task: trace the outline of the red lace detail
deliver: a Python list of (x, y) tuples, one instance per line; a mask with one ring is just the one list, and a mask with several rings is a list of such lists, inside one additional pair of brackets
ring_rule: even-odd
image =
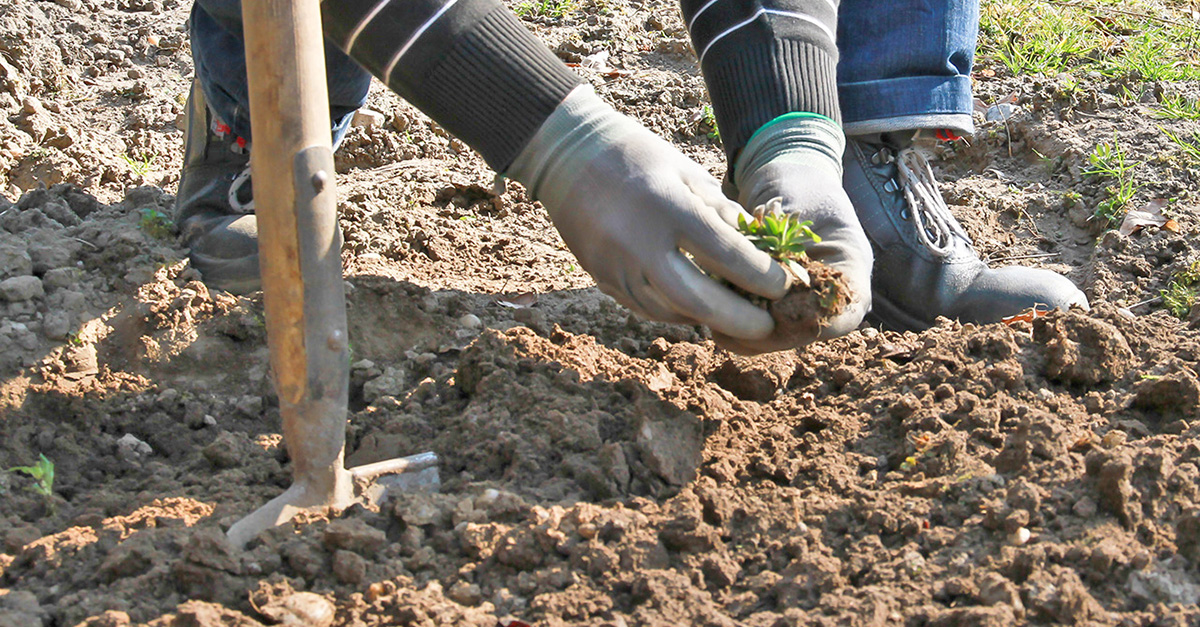
[(961, 136), (948, 129), (938, 129), (935, 134), (936, 138), (939, 140), (947, 142), (951, 142), (962, 139)]

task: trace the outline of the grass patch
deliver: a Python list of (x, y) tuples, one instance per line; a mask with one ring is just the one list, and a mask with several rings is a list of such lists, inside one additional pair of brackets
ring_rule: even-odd
[(1136, 80), (1192, 80), (1200, 78), (1200, 53), (1197, 49), (1200, 30), (1182, 3), (1160, 4), (1144, 0), (1128, 2), (1113, 0), (983, 0), (981, 7), (981, 23), (978, 55), (982, 62), (1005, 66), (1013, 75), (1026, 74), (1050, 76), (1062, 73), (1096, 71), (1110, 78), (1125, 77)]
[(1200, 261), (1195, 261), (1186, 269), (1174, 276), (1169, 283), (1167, 288), (1161, 291), (1164, 306), (1175, 316), (1181, 319), (1186, 318), (1195, 305), (1200, 294)]
[(1195, 120), (1200, 119), (1200, 101), (1190, 100), (1181, 95), (1165, 96), (1155, 110), (1154, 115), (1161, 119), (1190, 120)]
[(140, 176), (144, 176), (149, 173), (152, 169), (154, 161), (154, 154), (148, 154), (137, 155), (129, 154), (121, 154), (122, 158), (136, 175)]
[(1181, 151), (1190, 161), (1200, 163), (1200, 132), (1192, 131), (1190, 139), (1182, 137), (1173, 133), (1165, 128), (1160, 127), (1160, 129)]
[(519, 17), (546, 17), (558, 19), (576, 8), (576, 4), (575, 0), (531, 0), (520, 4), (513, 10)]

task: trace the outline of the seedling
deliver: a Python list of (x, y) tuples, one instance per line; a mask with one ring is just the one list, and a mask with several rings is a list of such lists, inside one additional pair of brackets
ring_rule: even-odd
[(811, 229), (812, 222), (782, 210), (782, 198), (777, 197), (755, 208), (751, 215), (739, 215), (738, 228), (756, 248), (765, 252), (780, 264), (792, 279), (789, 291), (781, 299), (772, 301), (741, 292), (752, 302), (768, 310), (777, 324), (776, 332), (783, 336), (814, 337), (830, 318), (842, 312), (849, 302), (850, 293), (840, 272), (808, 257), (805, 251), (809, 246), (821, 242), (821, 237)]
[(709, 129), (706, 134), (709, 139), (715, 141), (720, 141), (721, 137), (720, 132), (713, 109), (709, 105), (705, 105), (702, 110), (701, 115), (700, 125), (702, 129), (706, 128)]
[(173, 231), (173, 225), (169, 217), (164, 213), (155, 208), (142, 208), (138, 224), (141, 229), (151, 236), (158, 239), (166, 239), (170, 237)]
[(1111, 179), (1113, 183), (1106, 188), (1109, 197), (1099, 204), (1094, 213), (1094, 217), (1103, 220), (1106, 227), (1111, 228), (1119, 225), (1125, 214), (1128, 204), (1141, 187), (1134, 180), (1133, 171), (1140, 163), (1128, 162), (1123, 150), (1115, 139), (1112, 143), (1098, 144), (1088, 158), (1091, 167), (1083, 171), (1085, 175)]
[(136, 175), (140, 176), (144, 176), (151, 171), (154, 160), (154, 154), (149, 155), (133, 156), (126, 154), (122, 154), (122, 158)]
[(1200, 261), (1196, 261), (1172, 278), (1166, 289), (1161, 291), (1164, 306), (1175, 316), (1181, 319), (1186, 318), (1195, 305), (1200, 297)]
[(740, 214), (738, 220), (738, 228), (758, 249), (764, 251), (780, 262), (795, 261), (803, 257), (807, 245), (821, 242), (821, 237), (811, 230), (811, 220), (802, 221), (794, 214), (785, 213), (781, 210), (782, 198), (776, 198), (757, 208), (750, 219), (744, 214)]
[(32, 466), (21, 466), (10, 468), (8, 472), (16, 472), (26, 474), (33, 478), (35, 482), (29, 489), (47, 498), (53, 495), (54, 471), (54, 464), (47, 458), (43, 454), (39, 454), (39, 461)]

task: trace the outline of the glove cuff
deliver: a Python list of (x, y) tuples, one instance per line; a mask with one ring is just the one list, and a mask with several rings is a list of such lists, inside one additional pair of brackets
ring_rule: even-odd
[(778, 117), (762, 127), (752, 135), (736, 161), (730, 178), (738, 189), (748, 189), (755, 173), (768, 163), (790, 163), (832, 169), (840, 180), (842, 169), (841, 164), (842, 154), (845, 148), (845, 137), (839, 124), (828, 118), (813, 114), (795, 113)]
[(453, 134), (479, 152), (493, 169), (503, 172), (547, 118), (581, 81), (497, 0), (407, 0), (380, 4), (377, 0), (323, 1), (321, 9), (326, 35), (357, 62)]
[(597, 152), (610, 144), (631, 125), (637, 125), (613, 109), (598, 96), (590, 85), (581, 85), (572, 91), (549, 116), (503, 174), (524, 184), (531, 198), (542, 200), (544, 204), (557, 206), (556, 199), (576, 178), (562, 170), (563, 162), (588, 163)]

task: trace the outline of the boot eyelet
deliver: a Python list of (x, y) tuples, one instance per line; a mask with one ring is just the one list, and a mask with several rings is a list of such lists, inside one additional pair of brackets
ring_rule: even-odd
[(906, 205), (906, 207), (902, 208), (900, 212), (900, 217), (905, 221), (910, 221), (912, 217), (909, 210)]
[(884, 190), (889, 193), (894, 193), (898, 192), (900, 188), (898, 183), (893, 179), (889, 179), (884, 185)]

